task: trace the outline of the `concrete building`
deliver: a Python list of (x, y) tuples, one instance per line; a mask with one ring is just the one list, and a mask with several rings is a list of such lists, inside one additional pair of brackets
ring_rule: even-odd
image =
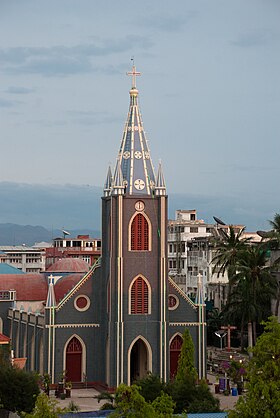
[(43, 271), (45, 268), (45, 249), (25, 246), (26, 245), (20, 245), (16, 246), (0, 246), (0, 261), (8, 264), (24, 272), (29, 273), (37, 273)]
[[(198, 219), (196, 210), (177, 210), (175, 216), (175, 220), (168, 220), (168, 253), (169, 273), (174, 280), (183, 291), (194, 299), (197, 292), (198, 275), (200, 274), (202, 278), (204, 297), (209, 300), (212, 300), (215, 306), (220, 308), (226, 302), (227, 296), (227, 286), (228, 280), (227, 273), (219, 274), (213, 272), (213, 265), (212, 261), (215, 255), (214, 240), (216, 238), (221, 237), (221, 231), (227, 233), (229, 229), (229, 225), (220, 223), (212, 224), (206, 223), (203, 219)], [(241, 225), (233, 225), (236, 232), (240, 231), (245, 226)], [(244, 233), (244, 238), (253, 235), (249, 233)]]
[(80, 259), (86, 261), (91, 267), (97, 260), (101, 254), (101, 238), (92, 238), (88, 235), (78, 235), (75, 239), (64, 235), (64, 237), (58, 237), (53, 240), (53, 245), (46, 249), (46, 270), (51, 265), (63, 258), (73, 258)]

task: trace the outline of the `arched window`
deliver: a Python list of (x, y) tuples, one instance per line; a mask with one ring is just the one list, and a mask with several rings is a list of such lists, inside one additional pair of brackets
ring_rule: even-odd
[(130, 291), (130, 313), (133, 314), (148, 314), (149, 312), (149, 288), (147, 283), (146, 282), (142, 277), (137, 277), (132, 284)]
[(147, 220), (144, 215), (139, 213), (134, 218), (131, 224), (131, 250), (142, 251), (148, 251), (149, 249), (149, 225)]

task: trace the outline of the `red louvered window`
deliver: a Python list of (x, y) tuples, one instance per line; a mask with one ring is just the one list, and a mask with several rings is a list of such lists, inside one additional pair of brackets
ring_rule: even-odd
[(134, 218), (132, 222), (131, 229), (131, 250), (142, 251), (149, 250), (149, 227), (147, 219), (141, 214), (137, 214)]
[(131, 314), (148, 314), (149, 308), (149, 295), (148, 286), (144, 279), (140, 277), (138, 277), (133, 283), (131, 290)]

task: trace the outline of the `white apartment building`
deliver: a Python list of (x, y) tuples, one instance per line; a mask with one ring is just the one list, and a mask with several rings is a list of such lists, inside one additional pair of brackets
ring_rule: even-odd
[[(227, 295), (226, 288), (228, 281), (227, 274), (219, 274), (213, 273), (213, 265), (212, 261), (214, 254), (213, 238), (219, 236), (219, 230), (223, 229), (227, 233), (229, 226), (220, 224), (209, 224), (201, 219), (197, 219), (197, 215), (196, 210), (177, 210), (175, 216), (175, 220), (169, 220), (168, 225), (168, 247), (169, 273), (179, 286), (185, 292), (190, 296), (195, 296), (197, 288), (198, 274), (201, 274), (205, 297), (209, 300), (213, 300), (215, 306), (220, 307), (226, 300)], [(240, 225), (233, 225), (237, 232), (244, 226)]]
[(8, 264), (24, 272), (29, 273), (39, 273), (45, 269), (45, 249), (38, 248), (34, 247), (30, 247), (23, 245), (18, 245), (16, 246), (0, 246), (0, 261)]

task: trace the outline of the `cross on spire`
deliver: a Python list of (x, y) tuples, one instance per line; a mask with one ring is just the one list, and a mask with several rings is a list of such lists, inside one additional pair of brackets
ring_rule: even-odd
[(141, 73), (136, 71), (136, 66), (134, 64), (134, 60), (133, 58), (133, 63), (132, 70), (131, 72), (127, 72), (127, 75), (132, 77), (132, 88), (136, 88), (136, 76), (141, 76)]

